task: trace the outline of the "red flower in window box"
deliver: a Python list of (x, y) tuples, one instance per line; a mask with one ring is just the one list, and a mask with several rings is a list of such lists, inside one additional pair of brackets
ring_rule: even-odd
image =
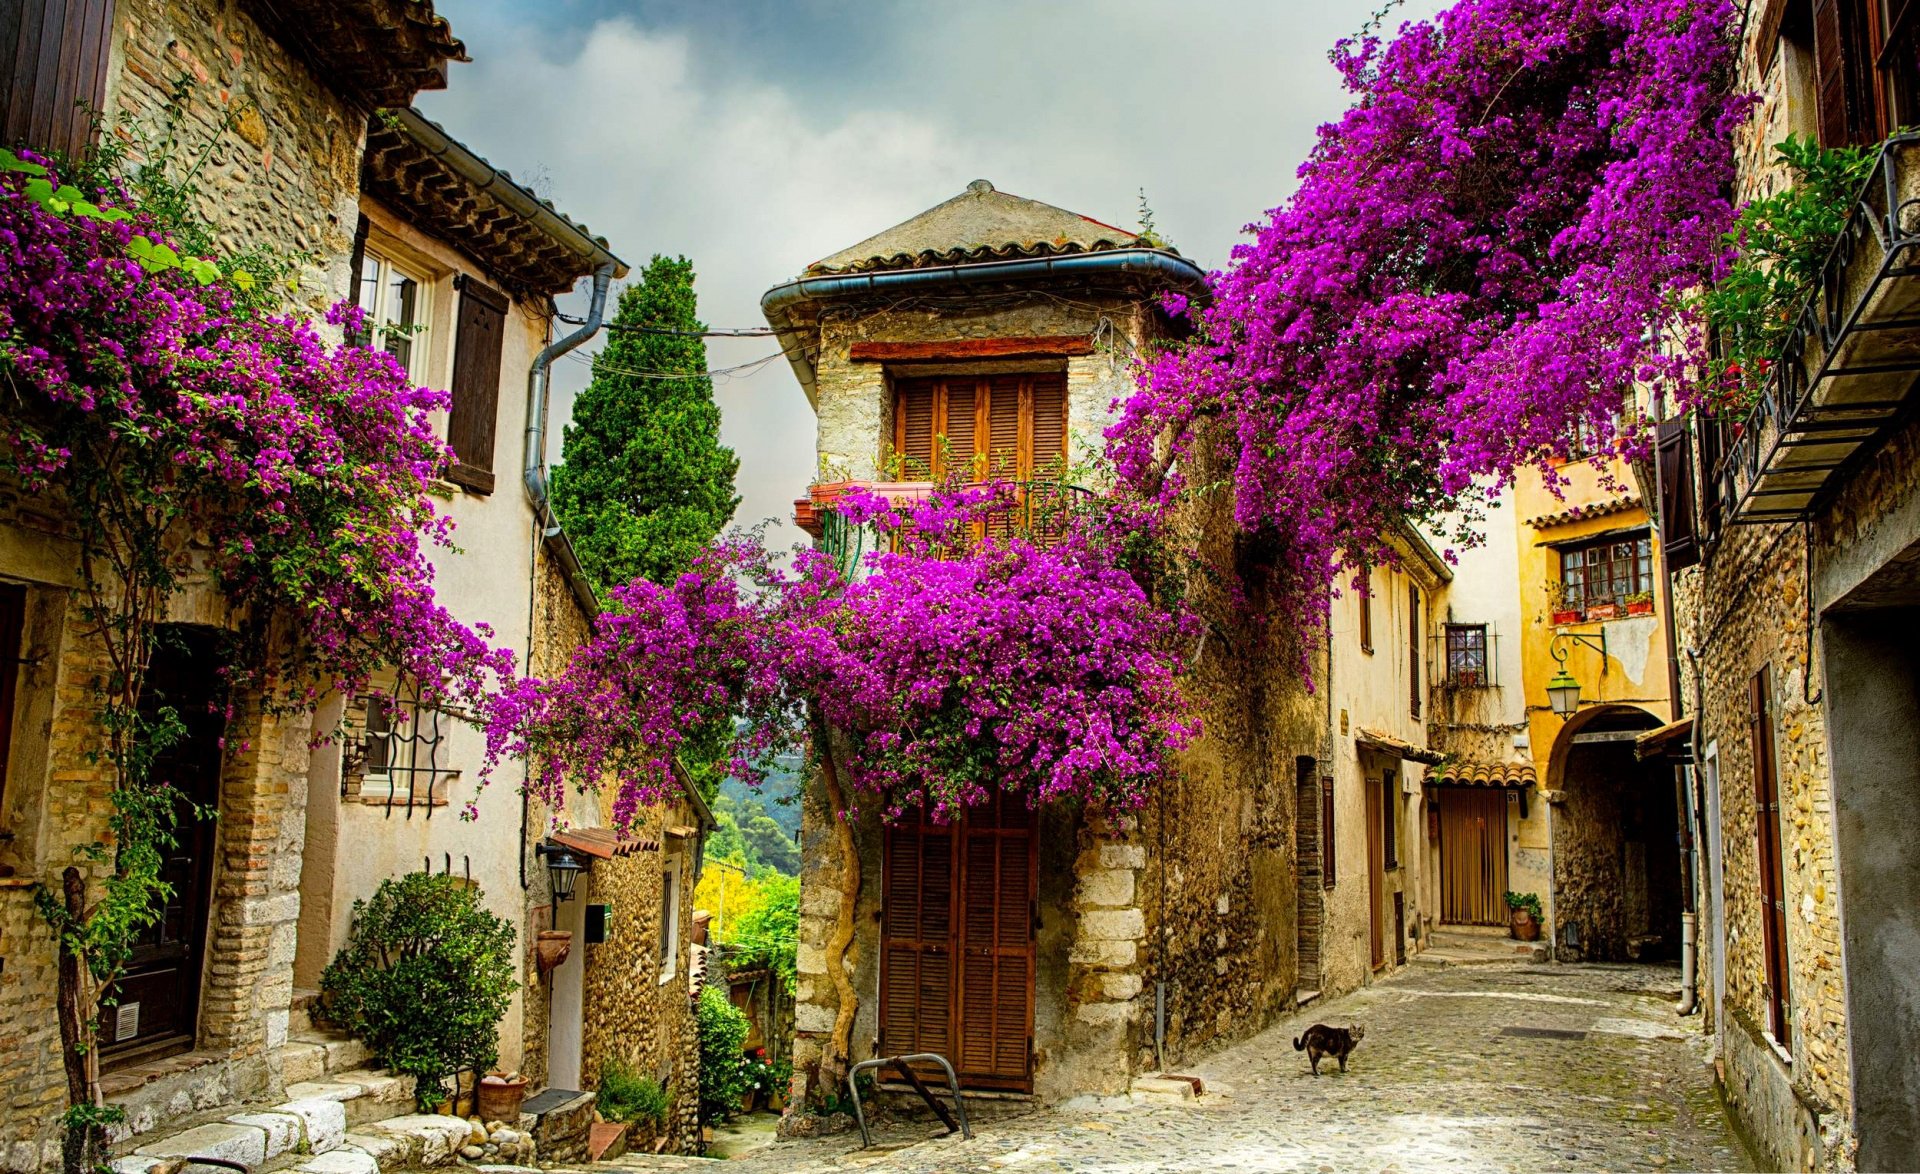
[(1556, 625), (1563, 625), (1581, 622), (1584, 613), (1578, 608), (1568, 608), (1552, 611), (1552, 622)]

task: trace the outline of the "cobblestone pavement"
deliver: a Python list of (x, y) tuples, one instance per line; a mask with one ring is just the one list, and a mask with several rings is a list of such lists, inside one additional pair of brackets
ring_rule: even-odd
[[(741, 1174), (798, 1174), (867, 1167), (880, 1174), (1088, 1171), (1115, 1174), (1186, 1171), (1412, 1172), (1434, 1170), (1748, 1170), (1754, 1167), (1732, 1134), (1714, 1090), (1697, 1019), (1683, 1021), (1672, 1013), (1678, 971), (1654, 967), (1505, 965), (1433, 969), (1418, 967), (1304, 1013), (1183, 1070), (1204, 1077), (1209, 1094), (1187, 1105), (1101, 1101), (982, 1122), (972, 1140), (930, 1139), (927, 1123), (893, 1124), (878, 1132), (875, 1151), (858, 1152), (859, 1134), (776, 1144), (726, 1164)], [(1307, 1025), (1320, 1021), (1367, 1027), (1345, 1075), (1329, 1060), (1316, 1080), (1289, 1040)], [(709, 1162), (630, 1158), (630, 1170), (713, 1167)]]

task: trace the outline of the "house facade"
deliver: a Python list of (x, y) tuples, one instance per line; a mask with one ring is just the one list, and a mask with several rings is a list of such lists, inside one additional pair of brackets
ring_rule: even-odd
[(1912, 25), (1888, 5), (1854, 0), (1768, 0), (1743, 24), (1738, 85), (1760, 97), (1735, 139), (1738, 200), (1760, 198), (1793, 182), (1772, 148), (1794, 134), (1828, 147), (1884, 144), (1838, 246), (1756, 397), (1667, 423), (1661, 433), (1662, 527), (1683, 651), (1682, 693), (1691, 715), (1698, 836), (1700, 995), (1718, 1051), (1728, 1103), (1767, 1160), (1780, 1168), (1895, 1170), (1920, 1166), (1920, 974), (1913, 945), (1920, 927), (1920, 839), (1910, 785), (1920, 699), (1909, 635), (1919, 598), (1910, 568), (1920, 545), (1920, 434), (1909, 410), (1915, 393), (1911, 202), (1920, 181), (1920, 148), (1898, 130), (1920, 120), (1920, 67)]
[[(297, 302), (319, 309), (346, 292), (367, 113), (443, 83), (446, 63), (463, 58), (462, 46), (427, 3), (253, 4), (219, 0), (95, 0), (77, 5), (29, 3), (0, 46), (15, 69), (0, 118), (8, 142), (72, 152), (85, 146), (91, 129), (76, 101), (103, 112), (110, 126), (209, 146), (203, 179), (208, 214), (236, 248), (260, 243), (299, 257)], [(102, 1051), (103, 1089), (137, 1127), (279, 1086), (291, 1011), (311, 719), (265, 715), (244, 703), (239, 727), (199, 720), (180, 747), (180, 778), (220, 818), (189, 829), (168, 869), (180, 906), (140, 940)], [(10, 1075), (6, 1111), (0, 1114), (0, 1167), (28, 1170), (59, 1161), (60, 1114), (67, 1096), (55, 1013), (56, 948), (32, 904), (32, 886), (57, 880), (77, 850), (105, 835), (111, 781), (91, 753), (100, 743), (88, 684), (102, 669), (102, 654), (81, 621), (79, 564), (58, 507), (0, 486), (0, 862), (0, 1063)], [(233, 623), (213, 590), (193, 587), (178, 598), (148, 683), (186, 711), (203, 712), (214, 680), (216, 634)]]
[[(1002, 795), (946, 825), (913, 814), (887, 827), (869, 810), (852, 829), (858, 863), (856, 930), (845, 973), (856, 998), (851, 1060), (928, 1051), (949, 1056), (964, 1087), (1051, 1101), (1088, 1093), (1123, 1093), (1137, 1074), (1169, 1069), (1214, 1043), (1248, 1036), (1296, 1001), (1299, 970), (1295, 787), (1325, 760), (1323, 701), (1309, 695), (1283, 637), (1208, 639), (1190, 659), (1188, 686), (1207, 728), (1141, 812), (1124, 814), (1053, 805), (1030, 811), (1022, 797)], [(821, 262), (762, 300), (818, 416), (817, 455), (829, 481), (922, 482), (966, 466), (1018, 482), (1056, 485), (1094, 452), (1132, 382), (1131, 355), (1173, 330), (1158, 305), (1162, 292), (1202, 293), (1199, 268), (1132, 233), (976, 182), (955, 198)], [(847, 877), (820, 781), (804, 790), (802, 897), (794, 1049), (796, 1103), (835, 1094), (817, 1082), (840, 1003), (828, 948)], [(1250, 557), (1218, 501), (1184, 506), (1176, 525), (1214, 566), (1231, 567)], [(819, 492), (797, 504), (801, 525), (819, 526), (831, 495)]]

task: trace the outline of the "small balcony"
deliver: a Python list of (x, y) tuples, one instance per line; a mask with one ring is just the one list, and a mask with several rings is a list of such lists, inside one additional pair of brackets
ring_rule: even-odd
[(1820, 510), (1851, 474), (1886, 438), (1913, 399), (1920, 370), (1920, 133), (1889, 138), (1862, 194), (1756, 403), (1744, 418), (1721, 430), (1722, 455), (1714, 467), (1709, 492), (1724, 524), (1755, 524), (1804, 520)]
[[(871, 525), (853, 525), (834, 506), (852, 491), (867, 491), (904, 507), (931, 500), (942, 490), (989, 489), (990, 483), (961, 484), (926, 481), (842, 481), (811, 486), (808, 496), (794, 501), (794, 523), (813, 538), (819, 548), (832, 556), (843, 574), (853, 576), (865, 555), (879, 549), (894, 549), (895, 537), (876, 531)], [(997, 483), (1011, 490), (1010, 503), (984, 507), (972, 527), (974, 543), (988, 536), (1022, 536), (1045, 546), (1064, 535), (1072, 512), (1092, 501), (1093, 491), (1054, 479)]]

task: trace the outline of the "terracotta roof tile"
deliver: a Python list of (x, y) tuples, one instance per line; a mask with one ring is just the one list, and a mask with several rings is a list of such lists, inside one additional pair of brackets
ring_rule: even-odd
[(808, 266), (808, 275), (903, 269), (1038, 257), (1147, 246), (1137, 234), (1046, 203), (998, 191), (987, 180), (976, 180), (962, 193), (910, 219)]
[(1626, 512), (1643, 506), (1641, 500), (1637, 495), (1628, 494), (1595, 502), (1570, 506), (1562, 510), (1537, 516), (1526, 520), (1527, 525), (1536, 529), (1544, 529)]
[(1493, 763), (1453, 760), (1445, 763), (1428, 772), (1425, 781), (1430, 784), (1496, 787), (1520, 787), (1537, 785), (1536, 768), (1530, 763)]
[(248, 0), (248, 6), (275, 37), (306, 59), (329, 84), (379, 107), (404, 106), (421, 90), (445, 89), (448, 62), (471, 60), (445, 17), (436, 14), (432, 0)]

